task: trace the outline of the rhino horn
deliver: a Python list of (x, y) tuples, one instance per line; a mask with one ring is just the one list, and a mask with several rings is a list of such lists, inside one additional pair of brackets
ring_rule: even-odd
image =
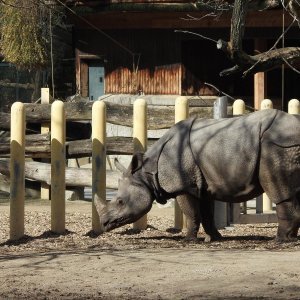
[(117, 158), (114, 159), (114, 164), (117, 170), (118, 170), (122, 173), (125, 173), (126, 171), (126, 167), (121, 164)]
[[(102, 213), (105, 212), (105, 211), (107, 207), (107, 204), (105, 200), (100, 197), (96, 194), (95, 194), (93, 198), (93, 203), (99, 216), (101, 220)], [(101, 225), (100, 231), (102, 231), (99, 233), (103, 233), (104, 231), (104, 227), (103, 229)]]

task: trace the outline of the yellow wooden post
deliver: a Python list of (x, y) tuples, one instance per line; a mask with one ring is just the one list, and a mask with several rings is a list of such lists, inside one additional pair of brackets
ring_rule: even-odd
[(92, 201), (93, 199), (92, 208), (92, 230), (98, 234), (102, 233), (98, 211), (99, 209), (101, 210), (102, 205), (106, 205), (106, 107), (105, 102), (101, 101), (95, 101), (92, 108)]
[[(143, 99), (138, 99), (134, 102), (133, 117), (133, 136), (134, 148), (134, 152), (145, 152), (147, 149), (147, 102)], [(147, 215), (145, 215), (133, 224), (133, 228), (139, 230), (145, 230), (147, 227)]]
[(234, 101), (233, 106), (233, 116), (237, 116), (245, 114), (245, 103), (242, 99), (238, 99)]
[(25, 176), (24, 174), (25, 162), (25, 111), (24, 104), (20, 102), (15, 102), (11, 108), (11, 141), (10, 148), (11, 146), (10, 175), (10, 239), (15, 240), (19, 239), (24, 236), (24, 210), (25, 188)]
[[(188, 118), (189, 116), (189, 102), (187, 97), (181, 96), (176, 98), (175, 105), (175, 123), (177, 123)], [(175, 198), (174, 211), (174, 227), (177, 229), (182, 229), (186, 226), (186, 222), (183, 214), (178, 203)]]
[(273, 104), (271, 100), (269, 99), (264, 99), (261, 103), (261, 110), (268, 109), (273, 109)]
[(60, 234), (65, 232), (65, 113), (64, 104), (61, 100), (57, 100), (52, 103), (51, 109), (51, 229), (52, 231)]
[(291, 99), (288, 104), (288, 113), (291, 114), (300, 114), (300, 101), (296, 99)]
[[(41, 104), (50, 104), (52, 99), (50, 95), (49, 88), (41, 88)], [(41, 182), (41, 199), (48, 200), (50, 199), (50, 186), (46, 183)], [(50, 124), (48, 123), (42, 123), (41, 126), (41, 134), (48, 134), (50, 130)], [(49, 159), (42, 159), (43, 162), (49, 162)]]
[[(245, 114), (245, 103), (242, 99), (238, 99), (234, 101), (233, 106), (233, 116), (240, 116)], [(240, 214), (240, 203), (235, 203), (237, 204), (233, 204), (233, 217), (234, 219), (238, 219)], [(242, 209), (244, 214), (248, 213), (247, 212), (247, 202), (243, 202), (242, 205)]]
[[(263, 193), (263, 203), (262, 207), (263, 212), (270, 211), (272, 211), (272, 202), (266, 194), (267, 193)], [(264, 99), (261, 103), (261, 110), (266, 109), (273, 109), (273, 104), (271, 100), (269, 99)]]

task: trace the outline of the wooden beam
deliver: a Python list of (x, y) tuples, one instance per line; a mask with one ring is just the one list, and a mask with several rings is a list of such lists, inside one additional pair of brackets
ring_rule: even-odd
[[(265, 99), (266, 85), (266, 76), (267, 76), (265, 72), (259, 72), (254, 75), (254, 107), (256, 110), (260, 110), (261, 102), (261, 101)], [(257, 54), (265, 51), (267, 47), (267, 44), (265, 39), (255, 39), (255, 54)]]
[[(134, 29), (177, 28), (230, 28), (231, 12), (224, 12), (218, 19), (207, 16), (207, 12), (191, 12), (189, 11), (183, 12), (124, 12), (108, 11), (110, 12), (99, 12), (84, 16), (88, 21), (100, 29)], [(263, 11), (252, 11), (247, 14), (246, 23), (246, 28), (254, 28), (263, 27), (267, 28), (272, 27), (282, 27), (282, 10), (265, 10)], [(73, 21), (77, 28), (86, 28), (91, 29), (90, 25), (77, 18), (73, 17)], [(292, 21), (291, 17), (287, 15), (285, 21), (285, 26), (288, 26)], [(195, 20), (189, 20), (188, 15), (192, 15)], [(113, 18), (114, 22), (110, 22)]]
[[(51, 185), (51, 164), (46, 163), (34, 162), (25, 162), (25, 178), (27, 179), (34, 180), (45, 183)], [(92, 186), (92, 168), (73, 168), (67, 167), (65, 174), (66, 186)], [(107, 188), (117, 188), (118, 184), (117, 184), (120, 173), (116, 171), (107, 171)], [(9, 164), (9, 160), (0, 159), (0, 173), (6, 176), (10, 176)]]
[[(174, 123), (174, 107), (149, 107), (148, 112), (148, 129), (154, 130), (170, 128)], [(107, 123), (132, 127), (132, 105), (123, 105), (106, 102), (107, 108)], [(91, 109), (93, 102), (90, 101), (86, 102), (65, 102), (66, 117), (67, 121), (74, 121), (91, 120)], [(37, 123), (50, 122), (50, 111), (51, 105), (45, 104), (33, 104), (25, 104), (26, 114), (26, 123)], [(213, 114), (213, 107), (194, 107), (190, 109), (190, 116), (194, 117), (195, 116), (202, 118), (211, 118)], [(5, 113), (0, 113), (0, 130), (10, 128), (10, 115)], [(229, 107), (229, 115), (233, 108)]]
[[(25, 152), (26, 157), (37, 158), (50, 158), (50, 135), (46, 134), (37, 134), (33, 135), (28, 135), (24, 138), (26, 139)], [(133, 142), (132, 137), (107, 137), (107, 155), (133, 155)], [(87, 157), (91, 156), (92, 150), (92, 146), (91, 139), (86, 139), (82, 140), (70, 141), (66, 143), (66, 158), (74, 158)], [(10, 138), (4, 138), (0, 140), (0, 157), (10, 157)], [(148, 141), (148, 146), (150, 147), (154, 144), (157, 139), (151, 138)]]
[(248, 224), (253, 223), (251, 224), (258, 223), (277, 223), (278, 221), (277, 216), (275, 213), (271, 213), (269, 214), (240, 214), (239, 219), (234, 222), (237, 224)]

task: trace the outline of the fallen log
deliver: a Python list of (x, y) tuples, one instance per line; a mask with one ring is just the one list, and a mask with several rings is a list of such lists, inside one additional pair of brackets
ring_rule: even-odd
[[(40, 196), (40, 185), (39, 183), (35, 181), (25, 180), (25, 196), (28, 197), (35, 198), (39, 198)], [(10, 181), (9, 177), (4, 175), (0, 174), (0, 190), (9, 194), (10, 192)]]
[[(38, 134), (26, 135), (25, 138), (25, 156), (27, 157), (38, 158), (49, 158), (51, 154), (50, 139), (50, 133), (46, 134)], [(3, 157), (9, 157), (10, 155), (10, 137), (2, 137), (4, 138), (0, 138), (0, 156)]]
[[(50, 134), (36, 134), (32, 135), (25, 135), (25, 156), (33, 158), (50, 158), (51, 154), (50, 138)], [(133, 155), (133, 142), (131, 137), (107, 137), (107, 155)], [(88, 157), (92, 155), (92, 143), (91, 139), (82, 140), (70, 141), (66, 143), (66, 158), (73, 158)], [(5, 137), (0, 139), (0, 157), (10, 157), (10, 137)], [(148, 141), (148, 149), (152, 146), (157, 139), (150, 138)]]
[[(167, 107), (162, 106), (156, 107), (148, 106), (148, 130), (154, 130), (170, 128), (174, 123), (174, 107), (169, 106)], [(133, 105), (123, 105), (106, 102), (107, 110), (107, 123), (132, 127)], [(66, 117), (67, 121), (76, 121), (91, 120), (93, 102), (89, 101), (90, 102), (65, 102)], [(27, 103), (25, 106), (27, 123), (45, 123), (50, 122), (51, 104), (39, 104)], [(201, 118), (213, 118), (213, 107), (190, 107), (190, 116), (197, 116)], [(0, 129), (10, 129), (10, 115), (5, 113), (0, 113)], [(231, 115), (232, 108), (228, 107), (229, 113)]]
[[(82, 168), (66, 167), (65, 177), (66, 182), (66, 186), (74, 187), (92, 187), (92, 168)], [(35, 162), (25, 162), (25, 178), (45, 183), (49, 185), (51, 184), (51, 165), (47, 163)], [(119, 172), (107, 170), (106, 184), (107, 188), (116, 189), (118, 185)], [(0, 159), (0, 173), (6, 176), (10, 176), (9, 164), (9, 160)]]
[[(107, 155), (132, 155), (134, 151), (133, 146), (133, 141), (131, 137), (108, 137), (106, 141), (106, 151)], [(92, 150), (92, 143), (91, 138), (86, 140), (71, 141), (67, 143), (67, 154), (68, 158), (86, 157), (91, 156)], [(159, 139), (152, 138), (148, 138), (147, 148), (149, 148)]]
[(30, 83), (18, 83), (12, 82), (1, 80), (0, 81), (0, 87), (13, 88), (17, 88), (28, 89), (32, 90), (35, 89), (35, 85)]

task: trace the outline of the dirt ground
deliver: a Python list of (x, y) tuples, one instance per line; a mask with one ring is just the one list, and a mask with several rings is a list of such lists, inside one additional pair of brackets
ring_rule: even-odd
[(36, 201), (26, 203), (25, 218), (26, 237), (18, 242), (9, 242), (9, 207), (7, 202), (0, 202), (0, 299), (300, 299), (300, 241), (286, 244), (276, 244), (273, 239), (277, 229), (277, 224), (238, 225), (222, 230), (223, 240), (207, 244), (203, 243), (203, 234), (199, 231), (199, 242), (190, 244), (184, 242), (182, 233), (173, 230), (173, 208), (160, 208), (155, 205), (148, 216), (148, 229), (139, 233), (133, 232), (130, 225), (97, 237), (90, 235), (91, 223), (91, 203), (84, 201), (67, 202), (66, 234), (59, 236), (50, 232), (50, 208), (49, 201)]

